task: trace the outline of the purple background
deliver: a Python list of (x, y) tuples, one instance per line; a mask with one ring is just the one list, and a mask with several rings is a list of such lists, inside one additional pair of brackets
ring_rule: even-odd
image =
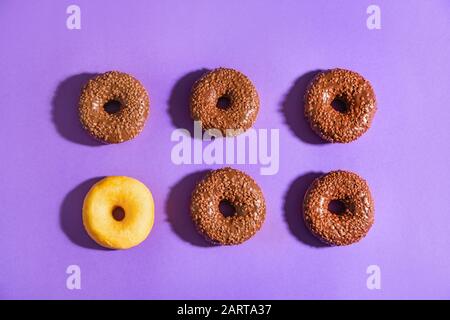
[[(426, 1), (373, 1), (382, 8), (382, 30), (366, 29), (366, 8), (372, 1), (153, 1), (1, 1), (0, 5), (0, 96), (1, 100), (0, 251), (0, 298), (369, 298), (450, 298), (449, 122), (450, 118), (450, 2), (446, 0)], [(260, 94), (261, 109), (255, 128), (280, 128), (280, 170), (276, 176), (260, 176), (258, 165), (236, 166), (252, 175), (266, 194), (267, 218), (261, 231), (247, 243), (232, 247), (210, 247), (196, 234), (188, 217), (189, 195), (194, 184), (209, 166), (199, 165), (175, 166), (170, 159), (172, 129), (191, 125), (187, 111), (188, 89), (204, 68), (223, 66), (239, 69), (252, 79)], [(376, 202), (376, 223), (362, 242), (348, 247), (321, 247), (306, 230), (300, 219), (300, 207), (304, 190), (316, 174), (334, 169), (347, 169), (357, 172), (369, 182)], [(302, 118), (301, 97), (313, 70), (340, 67), (356, 70), (372, 82), (378, 98), (378, 110), (371, 129), (359, 140), (347, 145), (321, 144)], [(148, 239), (136, 248), (124, 251), (102, 250), (88, 238), (81, 224), (81, 203), (86, 192), (97, 178), (109, 175), (128, 175), (143, 181), (153, 192), (156, 206), (154, 227)], [(80, 127), (76, 112), (76, 105), (81, 85), (93, 74), (112, 69), (129, 72), (142, 81), (151, 96), (151, 115), (143, 133), (132, 141), (118, 145), (97, 145)], [(66, 7), (74, 2), (82, 9), (82, 30), (66, 29)], [(82, 271), (82, 290), (66, 290), (66, 266), (78, 264)], [(382, 273), (381, 290), (367, 290), (366, 285), (366, 267), (372, 264), (379, 265)]]

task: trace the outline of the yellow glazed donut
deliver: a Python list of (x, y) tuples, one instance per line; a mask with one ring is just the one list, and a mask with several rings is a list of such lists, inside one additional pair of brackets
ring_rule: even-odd
[(94, 184), (85, 197), (83, 207), (83, 224), (89, 236), (101, 246), (114, 249), (127, 249), (137, 245), (146, 239), (152, 228), (154, 221), (154, 203), (152, 195), (150, 191), (144, 184), (137, 180), (129, 177), (121, 176), (109, 176)]

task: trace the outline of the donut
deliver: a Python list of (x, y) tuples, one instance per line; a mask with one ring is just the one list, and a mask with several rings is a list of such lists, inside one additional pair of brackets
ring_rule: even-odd
[(116, 71), (111, 71), (100, 75), (88, 81), (82, 91), (79, 101), (79, 116), (82, 126), (88, 131), (91, 136), (104, 143), (120, 143), (132, 139), (142, 131), (149, 113), (149, 98), (147, 92), (141, 83), (136, 79), (128, 74)]
[[(354, 173), (346, 171), (333, 171), (314, 180), (305, 195), (303, 206), (303, 215), (305, 223), (314, 235), (327, 244), (340, 246), (345, 245), (349, 245), (359, 241), (366, 236), (374, 222), (374, 203), (368, 185), (365, 180)], [(337, 201), (343, 206), (339, 212), (334, 212), (329, 209), (330, 202)]]
[[(355, 140), (365, 133), (370, 126), (376, 112), (376, 99), (374, 91), (370, 83), (356, 72), (342, 69), (333, 69), (327, 71), (321, 72), (316, 75), (309, 85), (305, 95), (305, 115), (313, 130), (321, 137), (330, 142), (348, 143)], [(332, 105), (337, 102), (345, 105), (340, 110), (336, 110)]]
[(122, 176), (111, 176), (105, 178), (94, 184), (85, 197), (82, 212), (82, 216), (84, 227), (91, 238), (100, 245), (107, 248), (116, 249), (127, 249), (137, 245), (146, 239), (152, 228), (154, 221), (154, 203), (152, 195), (148, 188), (141, 182), (133, 178)]
[[(265, 219), (266, 211), (265, 199), (261, 190), (255, 181), (249, 175), (237, 170), (228, 167), (209, 172), (202, 181), (199, 182), (193, 192), (190, 209), (192, 218), (199, 232), (204, 235), (206, 239), (215, 244), (230, 245), (234, 245), (239, 244), (251, 238), (261, 227)], [(225, 217), (220, 210), (220, 203), (226, 200), (234, 209), (234, 214), (230, 216)]]
[[(194, 121), (201, 121), (203, 130), (214, 129), (219, 129), (224, 136), (232, 136), (237, 135), (245, 131), (251, 127), (257, 118), (260, 104), (258, 94), (253, 84), (245, 75), (238, 71), (231, 69), (223, 68), (219, 68), (209, 72), (200, 78), (194, 85), (192, 89), (190, 101), (190, 107), (191, 115)], [(225, 105), (220, 105), (223, 101)]]

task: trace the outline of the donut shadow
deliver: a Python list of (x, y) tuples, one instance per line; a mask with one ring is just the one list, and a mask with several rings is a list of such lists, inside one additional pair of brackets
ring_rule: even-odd
[(59, 83), (52, 100), (52, 120), (59, 134), (66, 139), (72, 142), (89, 146), (95, 146), (104, 145), (90, 136), (83, 128), (80, 122), (78, 112), (78, 103), (82, 88), (86, 84), (88, 80), (98, 75), (94, 73), (83, 73), (81, 74), (71, 76)]
[(308, 85), (315, 76), (323, 70), (315, 70), (306, 73), (299, 77), (294, 83), (286, 95), (281, 105), (281, 112), (283, 113), (286, 123), (294, 134), (304, 142), (311, 144), (327, 144), (328, 142), (324, 140), (315, 133), (306, 119), (304, 113), (304, 98)]
[(208, 171), (209, 170), (203, 170), (187, 175), (171, 187), (166, 203), (166, 207), (167, 219), (170, 224), (173, 231), (183, 240), (195, 246), (204, 247), (214, 247), (216, 245), (207, 241), (197, 230), (191, 218), (190, 211), (191, 195), (197, 183), (204, 178)]
[(284, 216), (287, 224), (292, 235), (305, 244), (312, 247), (320, 248), (328, 246), (313, 235), (306, 225), (303, 218), (303, 199), (310, 184), (317, 178), (324, 174), (320, 172), (310, 172), (300, 176), (292, 182), (285, 196), (284, 209)]
[(60, 208), (60, 227), (72, 243), (85, 248), (101, 250), (110, 250), (99, 245), (89, 237), (83, 225), (82, 218), (82, 209), (84, 197), (94, 184), (104, 177), (98, 177), (89, 179), (83, 182), (70, 191), (66, 196), (63, 201)]
[(191, 118), (189, 102), (192, 88), (195, 82), (199, 79), (210, 70), (204, 68), (199, 70), (193, 71), (186, 74), (184, 76), (177, 80), (170, 94), (170, 97), (168, 103), (169, 107), (168, 112), (172, 120), (173, 125), (177, 128), (183, 128), (188, 130), (194, 139), (194, 128), (193, 126), (194, 122), (192, 118)]

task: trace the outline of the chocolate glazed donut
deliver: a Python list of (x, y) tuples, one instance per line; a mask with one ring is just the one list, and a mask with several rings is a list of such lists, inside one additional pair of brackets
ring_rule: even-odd
[[(192, 88), (190, 103), (191, 116), (196, 121), (201, 121), (203, 129), (219, 129), (224, 136), (231, 136), (240, 134), (251, 127), (257, 118), (260, 103), (257, 92), (253, 84), (245, 75), (238, 71), (231, 69), (219, 68), (209, 72), (197, 81)], [(225, 106), (219, 105), (223, 101), (225, 102)]]
[[(88, 81), (82, 91), (79, 102), (79, 114), (80, 120), (83, 126), (94, 138), (105, 143), (120, 143), (131, 139), (138, 135), (143, 129), (149, 113), (149, 98), (146, 90), (138, 80), (128, 74), (115, 71), (111, 71), (100, 75)], [(116, 108), (107, 108), (111, 105)]]
[[(192, 218), (197, 228), (207, 239), (213, 243), (225, 245), (234, 245), (242, 243), (252, 237), (261, 227), (265, 219), (266, 211), (266, 207), (263, 193), (257, 184), (251, 177), (240, 171), (230, 168), (225, 168), (209, 172), (206, 176), (196, 187), (193, 193), (190, 208)], [(229, 202), (235, 209), (234, 215), (225, 217), (220, 210), (219, 205), (224, 200)]]
[[(348, 245), (357, 242), (365, 237), (374, 222), (374, 203), (368, 185), (365, 180), (354, 173), (345, 171), (333, 171), (316, 179), (309, 188), (305, 196), (303, 204), (303, 214), (305, 222), (308, 227), (314, 235), (324, 242), (331, 245)], [(337, 202), (341, 204), (342, 208), (337, 212), (333, 212), (329, 202)]]
[[(376, 101), (375, 94), (370, 83), (356, 72), (340, 69), (333, 69), (320, 73), (313, 79), (308, 88), (305, 95), (305, 115), (313, 130), (324, 139), (331, 142), (347, 143), (355, 140), (365, 133), (370, 126), (376, 111)], [(336, 110), (332, 105), (337, 102), (345, 104), (341, 110)]]

